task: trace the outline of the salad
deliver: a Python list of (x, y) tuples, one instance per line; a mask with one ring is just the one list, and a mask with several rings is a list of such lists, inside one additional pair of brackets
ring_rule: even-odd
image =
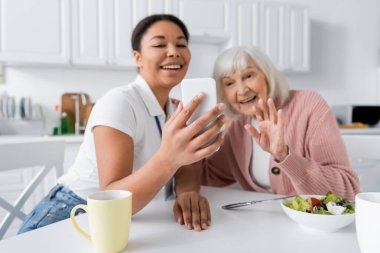
[(292, 209), (299, 211), (316, 214), (330, 215), (353, 214), (355, 211), (354, 203), (342, 197), (336, 196), (332, 192), (328, 192), (326, 196), (319, 199), (312, 197), (305, 199), (298, 195), (293, 200), (289, 201), (284, 201), (284, 205)]

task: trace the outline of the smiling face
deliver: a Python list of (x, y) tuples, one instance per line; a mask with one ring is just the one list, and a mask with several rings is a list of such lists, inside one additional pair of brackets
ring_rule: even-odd
[(236, 71), (223, 77), (221, 84), (224, 95), (226, 99), (234, 111), (241, 114), (247, 115), (251, 115), (252, 111), (252, 106), (257, 104), (260, 98), (266, 101), (268, 97), (268, 86), (266, 78), (263, 72), (250, 60), (247, 63), (247, 67), (241, 70)]
[(188, 43), (181, 29), (174, 22), (166, 21), (159, 21), (150, 26), (144, 34), (141, 40), (140, 51), (134, 51), (134, 58), (139, 70), (140, 75), (145, 79), (153, 91), (161, 89), (169, 90), (182, 81), (187, 71), (191, 56), (188, 47)]

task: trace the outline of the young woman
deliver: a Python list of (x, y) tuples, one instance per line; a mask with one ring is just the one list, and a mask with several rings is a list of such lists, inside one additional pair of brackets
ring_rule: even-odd
[[(175, 218), (181, 224), (185, 223), (188, 228), (198, 230), (206, 229), (210, 224), (210, 212), (207, 200), (198, 194), (200, 185), (199, 172), (193, 168), (191, 164), (215, 152), (223, 141), (219, 130), (223, 126), (222, 114), (225, 104), (219, 104), (188, 127), (185, 123), (206, 95), (200, 94), (186, 107), (179, 102), (178, 108), (168, 96), (171, 89), (182, 81), (185, 75), (191, 58), (188, 47), (189, 35), (186, 27), (177, 17), (170, 15), (152, 15), (141, 20), (134, 30), (132, 36), (132, 47), (139, 74), (135, 81), (125, 86), (112, 89), (97, 102), (88, 121), (83, 143), (74, 164), (67, 173), (59, 179), (58, 184), (26, 218), (19, 232), (23, 232), (38, 228), (69, 217), (71, 209), (79, 203), (84, 203), (88, 195), (99, 190), (116, 189), (127, 190), (133, 192), (133, 213), (137, 212), (150, 202), (157, 194), (163, 198), (163, 194), (158, 194), (166, 183), (174, 176), (175, 182), (176, 201), (174, 207)], [(212, 122), (208, 130), (199, 135), (199, 131)], [(218, 136), (210, 146), (203, 148), (204, 144)]]
[(353, 200), (359, 189), (359, 181), (357, 175), (350, 167), (346, 151), (333, 114), (326, 102), (316, 92), (289, 90), (284, 78), (274, 67), (268, 58), (256, 48), (237, 47), (224, 51), (216, 61), (214, 69), (214, 77), (217, 83), (218, 93), (219, 98), (226, 103), (229, 112), (234, 115), (234, 119), (225, 136), (224, 141), (219, 151), (201, 162), (203, 167), (202, 174), (203, 184), (217, 186), (224, 186), (237, 182), (246, 190), (262, 192), (270, 191), (277, 194), (291, 195), (296, 194), (325, 194), (329, 191)]

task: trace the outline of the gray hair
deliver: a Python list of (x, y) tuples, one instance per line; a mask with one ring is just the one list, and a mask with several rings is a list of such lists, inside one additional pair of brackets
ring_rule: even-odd
[(272, 98), (275, 104), (277, 109), (281, 108), (289, 97), (289, 89), (288, 84), (285, 78), (274, 66), (268, 57), (256, 47), (233, 47), (222, 52), (218, 57), (214, 65), (214, 69), (213, 76), (216, 81), (217, 87), (217, 93), (219, 102), (224, 102), (232, 115), (236, 114), (229, 104), (224, 95), (222, 84), (222, 80), (224, 77), (233, 73), (247, 68), (248, 64), (250, 60), (263, 72), (266, 78), (268, 86), (268, 98)]

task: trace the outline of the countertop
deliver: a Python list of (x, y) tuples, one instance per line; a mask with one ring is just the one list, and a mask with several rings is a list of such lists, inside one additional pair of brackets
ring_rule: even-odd
[(81, 143), (83, 140), (84, 136), (82, 135), (62, 135), (58, 136), (44, 135), (0, 135), (0, 143), (9, 142), (26, 142), (31, 141), (58, 140), (62, 140), (66, 142), (67, 143)]
[(380, 127), (375, 127), (377, 128), (366, 128), (348, 129), (340, 129), (340, 134), (343, 135), (380, 135)]

